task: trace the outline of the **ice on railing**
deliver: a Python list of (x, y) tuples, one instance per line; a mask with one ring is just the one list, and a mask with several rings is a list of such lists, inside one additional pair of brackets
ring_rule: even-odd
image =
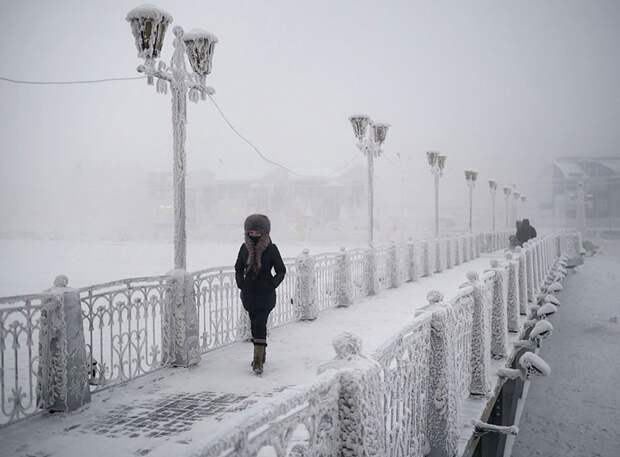
[[(384, 392), (383, 411), (386, 455), (397, 457), (423, 457), (428, 446), (427, 425), (428, 373), (430, 353), (430, 318), (420, 318), (393, 337), (373, 355), (382, 367)], [(407, 416), (403, 411), (417, 411), (413, 418)]]
[(41, 309), (44, 301), (48, 296), (44, 294), (37, 294), (0, 298), (0, 356), (1, 360), (0, 373), (0, 427), (36, 412), (36, 389), (39, 357), (38, 353)]
[(95, 390), (104, 386), (132, 379), (160, 367), (162, 354), (162, 322), (166, 293), (171, 286), (167, 282), (167, 275), (147, 278), (136, 278), (100, 284), (79, 289), (87, 351), (87, 355), (91, 368), (90, 382)]

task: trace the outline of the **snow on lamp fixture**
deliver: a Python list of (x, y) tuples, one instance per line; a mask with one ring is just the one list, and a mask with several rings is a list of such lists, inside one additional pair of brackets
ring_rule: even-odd
[(198, 75), (201, 83), (205, 85), (206, 76), (211, 73), (214, 49), (215, 45), (218, 41), (217, 37), (211, 33), (200, 29), (194, 29), (183, 35), (183, 40), (185, 44), (187, 56), (194, 73)]
[(389, 128), (389, 124), (377, 123), (372, 125), (372, 129), (374, 140), (380, 147), (383, 144), (386, 138), (387, 132)]
[(443, 173), (443, 171), (445, 168), (446, 158), (448, 157), (444, 156), (446, 155), (440, 154), (437, 157), (437, 164), (441, 173)]
[(365, 138), (366, 134), (370, 121), (369, 116), (363, 115), (354, 115), (349, 118), (352, 125), (355, 137), (360, 142)]
[[(161, 52), (166, 32), (168, 26), (173, 20), (172, 16), (164, 10), (151, 5), (143, 5), (133, 9), (127, 14), (126, 19), (130, 24), (131, 30), (135, 40), (135, 44), (138, 51), (138, 56), (145, 59), (146, 66), (154, 69), (154, 59), (158, 58)], [(148, 78), (148, 84), (153, 84), (153, 77), (151, 74)]]

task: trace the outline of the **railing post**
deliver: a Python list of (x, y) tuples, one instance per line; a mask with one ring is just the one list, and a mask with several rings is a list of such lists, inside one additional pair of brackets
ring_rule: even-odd
[(471, 366), (471, 377), (469, 389), (470, 395), (479, 396), (485, 396), (489, 391), (488, 374), (490, 367), (490, 340), (488, 337), (490, 330), (487, 326), (484, 286), (479, 279), (478, 273), (474, 271), (469, 271), (466, 276), (469, 283), (464, 285), (473, 287), (473, 315), (471, 341), (471, 356), (470, 360)]
[(535, 289), (533, 269), (533, 265), (532, 252), (531, 248), (527, 242), (523, 244), (526, 260), (526, 266), (527, 288), (527, 301), (533, 303), (535, 298)]
[(409, 238), (407, 246), (408, 248), (408, 256), (409, 264), (408, 262), (409, 275), (410, 281), (418, 281), (418, 267), (417, 263), (416, 254), (415, 243), (412, 238)]
[(461, 264), (462, 260), (462, 252), (460, 246), (460, 237), (456, 236), (452, 239), (455, 245), (455, 265), (457, 266)]
[(471, 260), (467, 238), (468, 237), (464, 236), (459, 238), (462, 243), (463, 247), (463, 257), (464, 263), (465, 263)]
[(508, 273), (507, 300), (507, 327), (509, 332), (514, 333), (519, 332), (519, 295), (518, 272), (518, 262), (514, 260), (512, 255), (510, 252), (506, 254)]
[(388, 268), (389, 288), (398, 288), (400, 284), (399, 268), (399, 264), (398, 260), (396, 242), (392, 241), (389, 246), (388, 251)]
[(430, 257), (428, 241), (423, 239), (422, 244), (422, 276), (425, 277), (430, 275), (431, 274), (430, 267)]
[[(73, 411), (90, 402), (91, 398), (88, 382), (89, 362), (86, 351), (79, 291), (68, 287), (68, 277), (61, 275), (55, 278), (53, 288), (46, 291), (50, 298), (44, 300), (40, 315), (38, 376), (36, 389), (37, 407), (55, 412), (68, 412)], [(13, 395), (19, 395), (18, 391)]]
[(353, 302), (351, 260), (349, 255), (345, 248), (342, 247), (336, 258), (336, 284), (337, 306), (342, 307), (349, 307)]
[(385, 457), (385, 439), (382, 404), (384, 387), (379, 363), (362, 354), (362, 344), (360, 338), (350, 332), (345, 332), (334, 339), (333, 344), (336, 355), (334, 359), (320, 366), (317, 372), (321, 373), (330, 369), (337, 369), (340, 374), (340, 390), (338, 403), (340, 423), (339, 430), (341, 447), (337, 455), (349, 457)]
[(519, 313), (522, 315), (527, 315), (528, 304), (528, 300), (529, 280), (527, 272), (527, 259), (526, 252), (522, 247), (517, 247), (516, 251), (518, 255), (518, 276), (519, 298)]
[(429, 393), (427, 397), (427, 411), (428, 437), (430, 448), (430, 455), (434, 457), (454, 457), (457, 451), (458, 429), (457, 421), (458, 417), (458, 407), (456, 383), (454, 377), (458, 375), (453, 370), (455, 363), (455, 348), (454, 331), (451, 327), (451, 323), (455, 320), (454, 312), (451, 306), (442, 306), (443, 295), (438, 291), (430, 291), (427, 296), (430, 305), (438, 305), (437, 309), (433, 309), (430, 325), (430, 353), (428, 385)]
[(451, 242), (451, 238), (447, 237), (445, 238), (446, 254), (446, 269), (451, 269), (453, 266), (452, 249)]
[(492, 297), (491, 338), (491, 356), (495, 359), (500, 359), (506, 357), (507, 353), (507, 315), (505, 293), (506, 282), (504, 276), (506, 273), (506, 269), (500, 265), (498, 260), (492, 259), (490, 262), (490, 271), (494, 272)]
[(376, 256), (375, 252), (374, 247), (369, 247), (366, 252), (366, 263), (367, 267), (366, 274), (366, 278), (367, 296), (373, 296), (378, 292), (379, 288), (377, 273), (377, 265)]
[(435, 267), (434, 269), (436, 273), (440, 273), (442, 270), (441, 254), (441, 250), (440, 239), (436, 237), (435, 242)]
[(182, 269), (175, 269), (166, 274), (170, 277), (166, 288), (163, 318), (162, 323), (162, 364), (166, 366), (179, 367), (189, 367), (198, 364), (201, 360), (201, 356), (199, 340), (199, 331), (195, 291), (194, 287), (193, 276)]
[(296, 267), (297, 275), (295, 301), (299, 319), (303, 321), (311, 321), (316, 319), (319, 313), (316, 286), (315, 263), (314, 258), (309, 253), (309, 249), (304, 249), (301, 255), (296, 258)]

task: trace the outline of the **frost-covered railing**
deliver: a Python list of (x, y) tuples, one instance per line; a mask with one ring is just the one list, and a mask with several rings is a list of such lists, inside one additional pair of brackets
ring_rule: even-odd
[(430, 316), (423, 316), (407, 326), (375, 352), (373, 357), (380, 365), (382, 373), (383, 396), (382, 411), (385, 455), (397, 457), (423, 456), (428, 445), (427, 434), (427, 425), (429, 389), (428, 383), (430, 350)]
[[(309, 385), (294, 388), (279, 395), (277, 401), (257, 411), (247, 411), (246, 419), (231, 430), (212, 437), (209, 443), (200, 451), (200, 455), (214, 457), (297, 456), (310, 455), (339, 457), (341, 446), (341, 426), (339, 416), (339, 400), (341, 392), (341, 382), (339, 373), (331, 371), (320, 376)], [(310, 448), (313, 454), (305, 454)]]
[(36, 294), (0, 298), (0, 427), (9, 423), (17, 421), (37, 411), (36, 386), (36, 380), (38, 368), (38, 346), (42, 303), (49, 296), (44, 294)]
[(314, 256), (315, 278), (317, 297), (319, 311), (321, 311), (337, 305), (336, 288), (336, 253), (327, 253)]
[[(172, 360), (172, 353), (166, 354), (164, 347), (174, 343), (186, 329), (182, 328), (180, 333), (175, 333), (175, 310), (180, 300), (194, 308), (194, 312), (182, 315), (185, 323), (196, 323), (197, 352), (206, 352), (249, 337), (249, 322), (240, 300), (233, 267), (220, 267), (185, 274), (187, 279), (177, 284), (171, 275), (124, 279), (78, 289), (81, 308), (87, 358), (85, 371), (92, 391), (133, 379), (161, 367), (164, 362)], [(441, 270), (462, 262), (468, 257), (457, 253), (456, 244), (465, 249), (465, 236), (450, 236), (437, 241), (411, 240), (402, 243), (377, 246), (372, 252), (367, 249), (358, 249), (311, 256), (310, 267), (299, 272), (300, 258), (286, 259), (287, 275), (278, 289), (278, 302), (268, 321), (271, 328), (301, 319), (316, 318), (318, 312), (336, 306), (349, 306), (358, 299), (435, 272), (438, 259)], [(13, 422), (35, 411), (35, 392), (38, 357), (37, 341), (42, 294), (0, 298), (0, 339), (2, 391), (2, 415), (0, 425)], [(487, 252), (506, 246), (507, 234), (488, 237), (496, 244), (486, 246)]]
[(167, 275), (154, 277), (129, 279), (90, 286), (79, 289), (87, 351), (89, 362), (89, 378), (94, 390), (135, 378), (161, 366), (162, 348), (162, 320), (166, 295), (170, 290)]

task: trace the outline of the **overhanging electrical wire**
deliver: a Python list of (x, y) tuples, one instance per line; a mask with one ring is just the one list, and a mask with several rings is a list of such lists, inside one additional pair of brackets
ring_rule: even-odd
[(0, 80), (3, 81), (15, 84), (38, 85), (69, 85), (86, 84), (101, 83), (117, 81), (137, 80), (146, 78), (146, 76), (123, 77), (101, 78), (103, 79), (83, 80), (61, 81), (42, 81), (22, 80), (9, 78), (0, 76)]
[[(24, 80), (11, 78), (0, 76), (0, 81), (16, 84), (31, 85), (74, 85), (103, 83), (119, 81), (123, 81), (140, 80), (146, 78), (146, 76), (120, 77), (116, 77), (86, 80), (50, 81), (46, 81)], [(209, 93), (209, 97), (219, 115), (234, 133), (266, 162), (272, 165), (283, 169), (295, 176), (300, 177), (319, 176), (315, 175), (305, 175), (297, 172), (284, 165), (270, 159), (256, 146), (236, 128), (232, 122), (228, 118), (214, 98)], [(343, 166), (336, 169), (323, 177), (330, 177), (349, 167), (357, 157), (355, 153), (352, 158)]]

